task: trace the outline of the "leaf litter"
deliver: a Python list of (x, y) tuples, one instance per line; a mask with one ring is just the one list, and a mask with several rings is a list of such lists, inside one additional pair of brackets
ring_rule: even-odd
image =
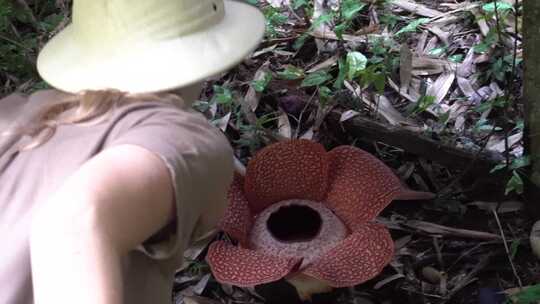
[[(268, 16), (281, 21), (268, 23), (267, 36), (258, 50), (239, 67), (208, 84), (201, 100), (211, 102), (215, 86), (224, 86), (232, 92), (231, 106), (219, 105), (209, 119), (229, 116), (226, 132), (234, 147), (238, 163), (246, 163), (255, 151), (273, 142), (290, 138), (307, 138), (318, 141), (330, 148), (342, 144), (355, 145), (369, 151), (396, 169), (404, 182), (415, 188), (439, 193), (432, 203), (394, 202), (378, 220), (389, 227), (396, 242), (396, 259), (376, 279), (356, 287), (336, 290), (310, 299), (316, 303), (478, 303), (486, 294), (518, 303), (535, 291), (535, 284), (540, 278), (540, 264), (531, 251), (529, 235), (532, 224), (520, 199), (522, 167), (510, 164), (523, 157), (523, 111), (520, 102), (522, 64), (521, 33), (514, 32), (521, 24), (521, 8), (512, 1), (500, 0), (498, 6), (488, 1), (379, 0), (351, 1), (296, 0), (278, 1), (254, 1)], [(210, 278), (203, 295), (223, 303), (262, 303), (263, 299), (268, 303), (302, 303), (284, 281), (249, 289), (221, 285)], [(371, 131), (376, 139), (365, 137), (359, 130), (366, 119), (388, 126)], [(409, 139), (420, 138), (418, 149), (411, 152), (399, 137), (406, 128)], [(453, 165), (448, 155), (458, 154), (468, 162)], [(262, 80), (261, 71), (271, 76), (255, 90), (253, 83)], [(438, 144), (441, 150), (437, 151), (431, 146), (421, 147), (426, 142)]]

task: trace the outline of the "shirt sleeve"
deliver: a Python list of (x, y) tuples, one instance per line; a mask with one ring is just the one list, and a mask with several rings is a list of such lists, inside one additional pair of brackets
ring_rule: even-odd
[(172, 182), (176, 207), (176, 221), (139, 246), (139, 250), (156, 259), (165, 259), (182, 253), (196, 233), (206, 233), (213, 229), (224, 212), (226, 205), (226, 192), (232, 180), (233, 170), (233, 157), (232, 150), (225, 136), (199, 113), (192, 110), (181, 109), (174, 106), (150, 102), (133, 107), (114, 118), (123, 121), (106, 146), (127, 144), (139, 146), (155, 154), (161, 158), (169, 171)]

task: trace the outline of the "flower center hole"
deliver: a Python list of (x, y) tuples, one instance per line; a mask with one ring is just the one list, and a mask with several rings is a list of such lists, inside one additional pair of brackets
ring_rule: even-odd
[(267, 222), (267, 228), (274, 237), (280, 241), (287, 242), (291, 242), (308, 241), (316, 237), (320, 231), (322, 223), (321, 217), (319, 213), (310, 207), (298, 205), (288, 205), (280, 208), (270, 216)]

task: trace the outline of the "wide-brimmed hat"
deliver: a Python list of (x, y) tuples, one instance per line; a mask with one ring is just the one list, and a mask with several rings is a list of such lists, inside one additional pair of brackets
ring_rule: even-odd
[(264, 17), (257, 8), (241, 2), (222, 0), (73, 0), (72, 23), (49, 41), (39, 55), (37, 63), (38, 70), (43, 79), (55, 88), (72, 93), (88, 90), (114, 89), (132, 93), (143, 93), (164, 91), (189, 85), (229, 69), (243, 60), (258, 44), (263, 37), (265, 26)]

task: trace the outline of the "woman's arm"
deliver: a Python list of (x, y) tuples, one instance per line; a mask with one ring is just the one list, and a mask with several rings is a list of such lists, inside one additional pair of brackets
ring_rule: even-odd
[(123, 303), (122, 296), (123, 291), (120, 262), (121, 257), (141, 243), (173, 219), (175, 213), (173, 188), (171, 178), (163, 161), (156, 155), (140, 147), (129, 145), (123, 145), (109, 148), (87, 162), (72, 176), (63, 185), (34, 215), (30, 241), (35, 303), (40, 304), (87, 303), (118, 304)]

